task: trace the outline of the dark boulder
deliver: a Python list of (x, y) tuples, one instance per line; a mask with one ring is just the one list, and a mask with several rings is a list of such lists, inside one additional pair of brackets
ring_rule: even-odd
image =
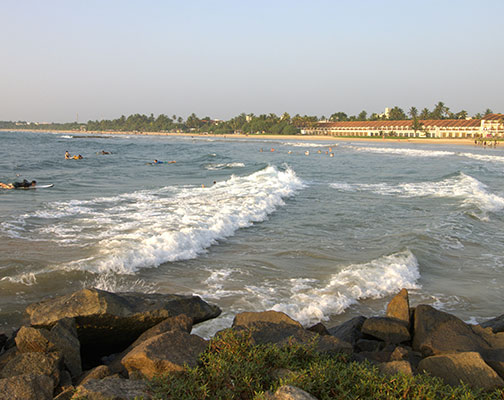
[(498, 317), (488, 320), (480, 324), (483, 328), (487, 328), (490, 327), (494, 333), (504, 332), (504, 314)]
[(147, 393), (147, 384), (142, 380), (134, 380), (124, 379), (117, 377), (108, 377), (104, 379), (94, 379), (90, 380), (84, 384), (77, 387), (75, 397), (92, 400), (120, 400), (149, 399), (150, 397)]
[(340, 353), (352, 354), (353, 350), (352, 345), (334, 337), (326, 335), (322, 336), (310, 331), (304, 329), (300, 323), (292, 319), (285, 314), (280, 312), (271, 311), (254, 313), (252, 312), (238, 314), (235, 318), (232, 329), (239, 331), (250, 331), (251, 338), (255, 344), (275, 344), (280, 345), (290, 343), (308, 344), (313, 342), (316, 338), (316, 349), (321, 352), (333, 354)]
[(484, 328), (480, 325), (472, 325), (471, 327), (474, 333), (475, 333), (483, 339), (489, 344), (491, 348), (496, 349), (504, 349), (504, 332), (494, 333), (491, 327)]
[(0, 380), (0, 400), (49, 400), (53, 400), (53, 380), (49, 377), (44, 375), (24, 374), (6, 378)]
[(112, 375), (112, 373), (109, 367), (105, 365), (100, 365), (90, 370), (83, 374), (79, 380), (78, 385), (82, 385), (89, 381), (93, 379), (102, 379)]
[(354, 345), (358, 340), (363, 338), (361, 330), (363, 324), (367, 317), (362, 316), (358, 316), (351, 319), (337, 326), (333, 327), (328, 330), (331, 335), (338, 338), (343, 341)]
[(201, 353), (205, 351), (207, 347), (207, 341), (195, 335), (180, 331), (170, 331), (150, 338), (135, 347), (127, 354), (122, 358), (121, 362), (128, 372), (130, 376), (138, 374), (151, 378), (157, 375), (171, 372), (182, 371), (185, 365), (192, 367), (196, 366)]
[(400, 374), (409, 376), (413, 376), (413, 370), (411, 365), (409, 361), (403, 361), (391, 361), (379, 364), (378, 367), (381, 374), (389, 376)]
[(385, 317), (372, 317), (365, 320), (360, 331), (363, 333), (369, 335), (384, 341), (384, 342), (397, 344), (411, 340), (411, 337), (406, 323), (398, 319)]
[(437, 355), (425, 358), (419, 364), (418, 368), (419, 372), (426, 372), (432, 375), (443, 379), (448, 384), (452, 386), (458, 386), (461, 380), (473, 388), (480, 388), (486, 390), (492, 390), (504, 387), (504, 381), (494, 370), (485, 363), (479, 353), (473, 352), (462, 352), (460, 353)]
[(453, 315), (439, 311), (428, 305), (419, 305), (415, 310), (414, 326), (413, 349), (422, 353), (424, 357), (444, 353), (467, 352), (479, 351), (490, 347), (487, 342), (478, 335), (474, 333), (471, 327)]
[(43, 328), (40, 329), (22, 326), (16, 337), (16, 345), (20, 352), (39, 352), (43, 353), (54, 352), (59, 352), (63, 357), (64, 364), (71, 373), (73, 377), (78, 377), (82, 372), (80, 352), (80, 343), (76, 336), (75, 323), (72, 319), (63, 319), (56, 324), (50, 331)]
[(45, 375), (51, 377), (53, 382), (53, 389), (59, 384), (60, 378), (60, 373), (62, 366), (62, 357), (57, 353), (48, 353), (48, 354), (33, 352), (35, 353), (20, 353), (13, 358), (5, 365), (0, 374), (1, 379), (25, 374), (38, 375)]
[(325, 326), (325, 325), (320, 322), (308, 328), (307, 329), (307, 330), (318, 334), (322, 336), (325, 335), (331, 335)]
[(0, 354), (2, 350), (2, 349), (8, 338), (8, 336), (3, 333), (0, 333)]
[(169, 317), (184, 314), (191, 318), (196, 323), (217, 317), (221, 311), (218, 307), (207, 303), (197, 296), (187, 296), (168, 294), (112, 293), (96, 289), (84, 289), (74, 293), (43, 301), (28, 306), (26, 310), (30, 317), (32, 325), (42, 327), (52, 326), (62, 318), (75, 318), (78, 335), (81, 345), (81, 354), (86, 355), (91, 359), (82, 360), (85, 367), (98, 365), (101, 356), (119, 352), (123, 350), (135, 340), (144, 332)]

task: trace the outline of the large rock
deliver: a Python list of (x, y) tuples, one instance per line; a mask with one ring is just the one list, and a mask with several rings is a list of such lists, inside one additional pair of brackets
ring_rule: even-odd
[(504, 332), (504, 314), (500, 316), (484, 322), (484, 323), (479, 324), (484, 328), (486, 328), (490, 327), (494, 333)]
[(361, 329), (366, 317), (362, 316), (358, 316), (351, 319), (337, 326), (333, 327), (328, 330), (331, 335), (338, 338), (343, 341), (347, 342), (353, 345), (355, 345), (358, 340), (362, 338)]
[(53, 381), (50, 377), (43, 375), (24, 374), (3, 379), (0, 379), (0, 400), (53, 400)]
[(50, 331), (43, 328), (39, 329), (23, 326), (19, 331), (16, 337), (16, 345), (20, 352), (40, 352), (44, 353), (57, 351), (62, 354), (64, 363), (73, 377), (78, 377), (82, 372), (80, 352), (80, 343), (76, 335), (75, 322), (73, 319), (63, 319), (56, 324)]
[(485, 362), (493, 369), (497, 372), (500, 377), (504, 379), (504, 349), (495, 350), (494, 348), (490, 350), (485, 350), (480, 353)]
[(269, 310), (271, 311), (257, 312), (243, 312), (236, 315), (233, 322), (233, 327), (250, 327), (258, 323), (287, 324), (302, 328), (302, 325), (298, 322), (289, 317), (288, 315), (282, 312), (275, 311)]
[(60, 372), (62, 365), (62, 361), (61, 356), (57, 353), (51, 353), (47, 354), (33, 352), (35, 353), (21, 353), (17, 355), (5, 365), (0, 374), (0, 378), (6, 378), (25, 374), (38, 375), (45, 375), (51, 377), (53, 382), (53, 388), (58, 385), (60, 378)]
[(393, 318), (383, 317), (372, 317), (363, 322), (361, 330), (362, 333), (370, 335), (386, 342), (396, 344), (409, 341), (411, 338), (408, 328), (405, 322)]
[(443, 379), (448, 384), (452, 386), (457, 386), (462, 381), (474, 388), (480, 388), (486, 390), (492, 390), (504, 387), (504, 380), (498, 376), (496, 372), (485, 363), (479, 353), (473, 352), (463, 352), (459, 353), (437, 355), (425, 358), (419, 363), (418, 368), (419, 372), (426, 372), (432, 375)]
[(250, 312), (238, 314), (235, 318), (232, 329), (239, 331), (246, 330), (250, 330), (251, 338), (255, 344), (275, 344), (280, 345), (288, 343), (293, 343), (307, 344), (312, 343), (316, 338), (316, 349), (321, 352), (330, 354), (343, 353), (350, 354), (354, 351), (352, 345), (337, 338), (328, 335), (320, 336), (313, 332), (304, 329), (300, 323), (292, 319), (283, 313), (274, 311), (267, 311), (265, 312)]
[(390, 318), (394, 318), (402, 321), (406, 323), (407, 327), (411, 326), (410, 325), (410, 321), (409, 298), (407, 289), (402, 289), (389, 303), (387, 307), (386, 316)]
[(102, 379), (112, 375), (111, 371), (109, 367), (105, 365), (100, 365), (86, 372), (80, 379), (78, 385), (82, 385), (93, 379)]
[(4, 353), (0, 355), (0, 372), (8, 362), (19, 354), (19, 350), (15, 347), (12, 347), (4, 352)]
[(491, 327), (484, 328), (480, 325), (473, 325), (471, 327), (474, 333), (475, 333), (482, 338), (489, 344), (491, 348), (496, 349), (500, 349), (504, 350), (504, 332), (494, 333)]
[(171, 331), (153, 337), (143, 342), (134, 348), (127, 354), (123, 357), (121, 362), (131, 376), (139, 373), (149, 378), (158, 375), (170, 372), (182, 371), (185, 365), (191, 367), (195, 367), (198, 361), (199, 355), (207, 349), (207, 342), (198, 336), (182, 331)]
[(266, 395), (266, 400), (317, 400), (317, 398), (303, 390), (294, 386), (288, 385), (284, 385), (277, 389), (274, 394), (268, 393)]
[(487, 342), (478, 335), (466, 324), (455, 316), (439, 311), (428, 305), (419, 305), (415, 310), (414, 326), (413, 349), (421, 352), (424, 357), (444, 353), (467, 352), (477, 352), (490, 347)]
[(410, 362), (406, 361), (388, 361), (390, 362), (381, 363), (378, 367), (380, 372), (384, 375), (390, 376), (400, 374), (409, 376), (413, 376), (413, 371)]
[(76, 393), (74, 398), (81, 398), (89, 400), (132, 400), (137, 398), (146, 400), (151, 397), (147, 394), (147, 384), (142, 380), (132, 380), (115, 377), (109, 377), (101, 380), (95, 379), (89, 381), (84, 384), (77, 387)]
[(120, 293), (116, 294), (96, 289), (84, 289), (74, 293), (43, 301), (28, 306), (26, 310), (29, 315), (32, 325), (45, 327), (53, 325), (62, 318), (75, 318), (77, 330), (82, 347), (95, 346), (98, 342), (105, 348), (111, 349), (110, 353), (123, 349), (133, 342), (142, 333), (167, 318), (181, 314), (187, 315), (196, 323), (217, 317), (221, 311), (218, 307), (207, 303), (197, 296), (187, 296), (167, 294)]
[(112, 373), (119, 373), (123, 374), (125, 370), (121, 362), (122, 358), (134, 348), (146, 340), (163, 333), (176, 330), (190, 333), (192, 329), (192, 318), (188, 317), (184, 314), (182, 314), (177, 316), (168, 318), (146, 331), (141, 335), (126, 349), (116, 356), (109, 366)]

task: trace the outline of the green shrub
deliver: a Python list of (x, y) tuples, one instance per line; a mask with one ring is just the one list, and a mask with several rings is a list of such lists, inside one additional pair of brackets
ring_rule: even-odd
[[(315, 342), (305, 346), (290, 342), (282, 346), (268, 345), (254, 345), (250, 333), (227, 330), (212, 339), (206, 352), (201, 355), (199, 366), (195, 368), (186, 368), (183, 372), (154, 378), (150, 384), (154, 399), (200, 400), (221, 399), (259, 400), (264, 398), (264, 393), (269, 390), (274, 391), (279, 387), (286, 384), (296, 386), (310, 393), (320, 400), (331, 399), (461, 399), (504, 400), (504, 391), (500, 390), (490, 393), (473, 390), (464, 385), (454, 388), (443, 384), (441, 380), (425, 375), (411, 377), (400, 375), (386, 377), (379, 374), (378, 369), (367, 362), (362, 363), (350, 362), (346, 355), (331, 356), (320, 354), (315, 349)], [(277, 372), (282, 369), (292, 371), (282, 375)]]

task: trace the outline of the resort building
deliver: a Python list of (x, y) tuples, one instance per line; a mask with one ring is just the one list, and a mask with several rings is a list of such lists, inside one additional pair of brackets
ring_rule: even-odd
[(337, 136), (365, 136), (369, 137), (376, 136), (415, 137), (448, 138), (504, 138), (504, 114), (488, 114), (482, 119), (469, 119), (419, 120), (415, 127), (412, 120), (391, 120), (363, 121), (319, 122), (311, 127), (306, 127), (301, 130), (301, 134)]

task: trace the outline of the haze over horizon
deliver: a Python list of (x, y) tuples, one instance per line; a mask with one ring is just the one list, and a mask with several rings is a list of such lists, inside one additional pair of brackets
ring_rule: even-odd
[(453, 111), (467, 110), (471, 115), (489, 108), (496, 112), (504, 112), (504, 100), (502, 96), (504, 57), (500, 47), (504, 34), (500, 17), (504, 11), (504, 1), (488, 0), (477, 3), (468, 1), (329, 1), (260, 1), (248, 2), (224, 1), (97, 1), (29, 0), (21, 2), (6, 0), (0, 6), (3, 19), (0, 29), (2, 56), (0, 67), (0, 120), (14, 120), (61, 122), (93, 120), (114, 118), (135, 113), (186, 116), (193, 112), (200, 116), (227, 119), (241, 113), (295, 113), (327, 116), (340, 110), (353, 115), (364, 109), (370, 114), (397, 105), (407, 111), (410, 106), (431, 108), (441, 100)]

